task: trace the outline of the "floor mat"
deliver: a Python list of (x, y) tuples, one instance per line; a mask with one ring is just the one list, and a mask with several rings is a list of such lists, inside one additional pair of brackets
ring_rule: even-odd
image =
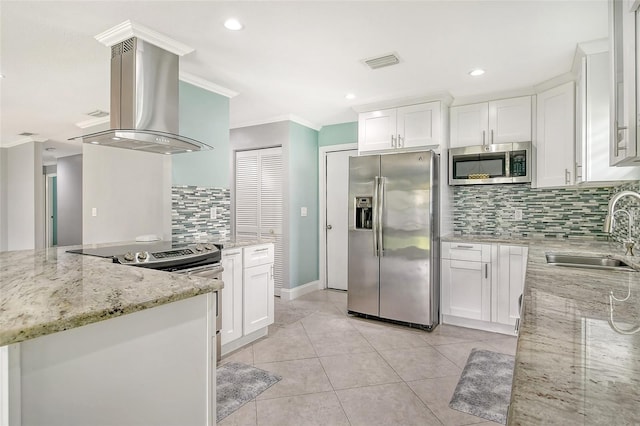
[(507, 412), (510, 400), (514, 365), (514, 356), (474, 348), (469, 357), (449, 405), (453, 409), (506, 425)]
[(235, 411), (247, 402), (252, 400), (265, 390), (282, 379), (280, 376), (268, 372), (243, 363), (232, 362), (218, 367), (216, 375), (217, 423)]

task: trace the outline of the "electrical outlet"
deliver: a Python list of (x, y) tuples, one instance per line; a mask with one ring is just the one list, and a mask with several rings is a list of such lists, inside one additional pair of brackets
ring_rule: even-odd
[(520, 209), (515, 209), (514, 212), (514, 220), (523, 220), (523, 211)]
[(211, 207), (210, 210), (210, 219), (217, 219), (217, 208), (215, 207)]

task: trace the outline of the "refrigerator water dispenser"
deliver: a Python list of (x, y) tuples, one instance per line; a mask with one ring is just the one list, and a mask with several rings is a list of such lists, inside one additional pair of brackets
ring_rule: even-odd
[(356, 215), (355, 220), (355, 229), (372, 229), (372, 218), (373, 220), (372, 211), (373, 213), (372, 204), (372, 197), (368, 196), (357, 196), (355, 199), (355, 204), (356, 208), (355, 211)]

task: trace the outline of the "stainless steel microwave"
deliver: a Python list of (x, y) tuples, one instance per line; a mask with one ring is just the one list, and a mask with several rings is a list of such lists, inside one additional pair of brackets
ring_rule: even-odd
[(449, 185), (455, 185), (523, 183), (531, 182), (531, 170), (532, 166), (531, 155), (531, 142), (520, 142), (516, 143), (494, 144), (454, 148), (449, 149)]

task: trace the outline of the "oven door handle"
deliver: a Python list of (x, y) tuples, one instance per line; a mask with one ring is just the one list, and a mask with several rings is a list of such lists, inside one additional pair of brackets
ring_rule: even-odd
[(214, 264), (204, 265), (187, 269), (175, 271), (174, 272), (208, 278), (208, 277), (215, 278), (219, 277), (222, 270), (220, 262)]

